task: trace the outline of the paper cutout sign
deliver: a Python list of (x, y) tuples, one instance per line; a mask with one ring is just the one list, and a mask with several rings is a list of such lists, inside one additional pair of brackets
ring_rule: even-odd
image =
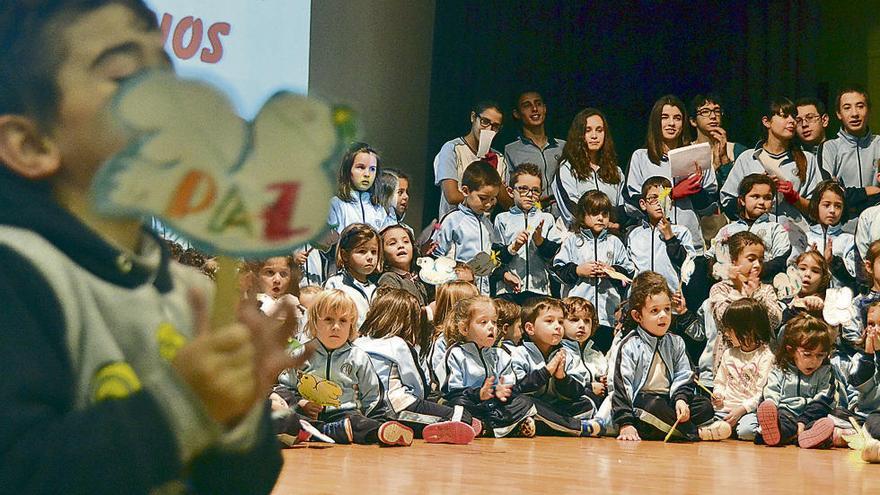
[(172, 230), (180, 233), (199, 249), (214, 254), (254, 258), (289, 254), (295, 248), (319, 237), (326, 228), (329, 200), (335, 189), (332, 171), (348, 137), (354, 133), (353, 113), (298, 94), (278, 93), (268, 100), (251, 123), (238, 117), (225, 95), (203, 83), (183, 80), (168, 72), (151, 72), (132, 79), (118, 92), (109, 110), (131, 137), (129, 146), (106, 163), (93, 182), (93, 202), (100, 213), (110, 216), (138, 217), (157, 216)]
[(489, 253), (482, 251), (473, 256), (475, 257), (466, 263), (472, 270), (475, 276), (480, 277), (490, 276), (491, 274), (497, 266), (496, 259)]
[(802, 288), (802, 281), (798, 269), (793, 266), (789, 266), (785, 272), (776, 274), (773, 280), (773, 286), (779, 299), (782, 300), (790, 299), (798, 294)]
[(320, 378), (312, 374), (304, 373), (299, 378), (298, 391), (303, 398), (324, 407), (330, 406), (337, 407), (341, 405), (339, 398), (342, 394), (342, 389), (338, 384), (332, 381)]

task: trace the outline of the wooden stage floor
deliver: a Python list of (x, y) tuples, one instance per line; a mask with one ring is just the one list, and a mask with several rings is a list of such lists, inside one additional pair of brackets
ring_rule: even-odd
[(535, 439), (495, 439), (481, 438), (466, 446), (435, 445), (416, 440), (412, 447), (382, 448), (375, 446), (298, 447), (284, 451), (285, 464), (274, 493), (440, 494), (501, 493), (561, 494), (570, 493), (667, 493), (708, 495), (718, 493), (757, 495), (776, 493), (837, 494), (880, 493), (880, 466), (862, 463), (855, 452), (846, 449), (822, 450), (802, 450), (796, 447), (771, 448), (738, 441), (710, 442), (687, 444), (665, 444), (658, 442), (622, 443), (613, 438), (590, 439), (544, 437)]

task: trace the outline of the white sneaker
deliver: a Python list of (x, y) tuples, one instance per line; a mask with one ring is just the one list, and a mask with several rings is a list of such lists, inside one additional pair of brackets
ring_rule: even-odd
[(718, 420), (709, 425), (698, 429), (699, 433), (700, 439), (704, 441), (718, 441), (726, 439), (730, 437), (732, 433), (731, 426), (725, 421)]

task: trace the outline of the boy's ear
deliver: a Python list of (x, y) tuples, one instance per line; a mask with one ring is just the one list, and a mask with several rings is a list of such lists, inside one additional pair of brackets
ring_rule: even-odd
[(28, 179), (40, 179), (53, 175), (60, 166), (61, 160), (60, 151), (53, 141), (42, 134), (35, 122), (28, 118), (17, 115), (0, 115), (0, 161), (8, 168), (17, 174)]
[(631, 316), (636, 322), (640, 324), (641, 322), (641, 312), (634, 309), (632, 310), (631, 311)]
[(529, 336), (534, 335), (535, 328), (533, 323), (529, 322), (527, 322), (523, 324), (523, 330), (526, 334), (531, 335)]
[(470, 192), (471, 192), (469, 187), (465, 185), (461, 185), (460, 187), (460, 191), (466, 196), (470, 194)]
[(738, 205), (741, 209), (744, 208), (744, 202), (743, 198), (739, 197), (737, 199), (737, 203)]
[[(512, 199), (514, 195), (514, 190), (512, 187), (508, 186), (506, 186), (506, 189), (508, 194)], [(880, 174), (877, 175), (880, 176)]]
[(641, 210), (646, 211), (647, 211), (647, 202), (643, 199), (639, 199), (639, 206)]

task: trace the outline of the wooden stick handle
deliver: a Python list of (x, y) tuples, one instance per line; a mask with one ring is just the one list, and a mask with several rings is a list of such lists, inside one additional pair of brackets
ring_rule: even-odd
[(239, 289), (239, 284), (237, 268), (237, 260), (227, 256), (217, 256), (218, 268), (216, 274), (216, 290), (213, 303), (211, 322), (212, 328), (218, 328), (232, 323), (236, 321), (236, 314), (240, 298)]

